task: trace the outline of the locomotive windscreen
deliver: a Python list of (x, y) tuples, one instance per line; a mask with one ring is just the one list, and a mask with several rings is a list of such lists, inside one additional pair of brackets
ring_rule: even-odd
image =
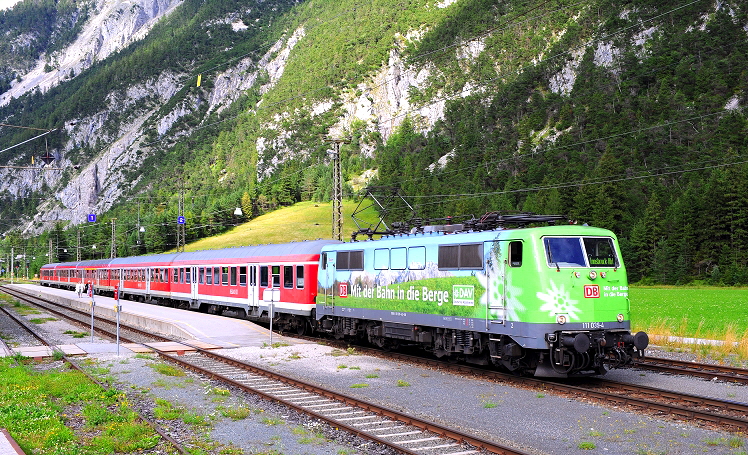
[(612, 239), (607, 237), (544, 237), (544, 243), (548, 264), (553, 267), (617, 267), (619, 266)]

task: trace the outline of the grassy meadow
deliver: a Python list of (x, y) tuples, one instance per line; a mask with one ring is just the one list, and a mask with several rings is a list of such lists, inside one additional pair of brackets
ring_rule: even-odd
[[(332, 237), (331, 224), (332, 202), (316, 202), (306, 201), (265, 214), (238, 226), (224, 234), (199, 240), (185, 246), (185, 251), (196, 251), (250, 245), (282, 243)], [(343, 240), (348, 241), (352, 232), (358, 229), (350, 216), (359, 204), (355, 201), (347, 200), (343, 202)], [(378, 218), (372, 208), (362, 214), (361, 218), (370, 223), (376, 223)]]
[(748, 288), (694, 287), (677, 287), (669, 286), (641, 287), (633, 286), (628, 290), (631, 301), (632, 321), (634, 330), (645, 330), (655, 343), (662, 344), (665, 338), (670, 336), (699, 338), (704, 339), (726, 341), (732, 346), (736, 345), (731, 352), (726, 345), (723, 349), (723, 354), (734, 353), (738, 354), (743, 358), (748, 358)]

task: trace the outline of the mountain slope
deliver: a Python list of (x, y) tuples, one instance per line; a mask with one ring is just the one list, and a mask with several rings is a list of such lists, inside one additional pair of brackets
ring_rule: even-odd
[[(30, 233), (39, 233), (58, 221), (77, 226), (91, 211), (118, 220), (120, 255), (139, 249), (155, 251), (175, 244), (173, 224), (178, 214), (186, 215), (190, 239), (224, 230), (236, 205), (250, 216), (301, 200), (325, 200), (330, 194), (329, 145), (323, 137), (348, 137), (352, 143), (340, 146), (346, 180), (368, 171), (379, 184), (399, 187), (422, 216), (480, 214), (491, 209), (567, 213), (577, 220), (611, 228), (620, 235), (633, 277), (675, 283), (697, 278), (729, 283), (748, 282), (748, 206), (746, 182), (746, 56), (748, 52), (748, 10), (740, 3), (702, 1), (562, 2), (467, 0), (437, 2), (424, 0), (357, 2), (353, 0), (257, 3), (222, 0), (186, 0), (154, 25), (147, 35), (43, 93), (31, 93), (9, 102), (0, 112), (2, 122), (62, 130), (46, 137), (63, 171), (4, 170), (1, 216)], [(43, 146), (36, 140), (0, 154), (0, 161), (27, 163)], [(82, 230), (83, 244), (106, 243), (111, 230), (104, 224)], [(3, 131), (0, 151), (31, 137), (36, 133)], [(151, 224), (143, 246), (134, 239), (137, 226)], [(391, 215), (406, 220), (411, 214), (395, 211)], [(80, 43), (79, 34), (60, 43)], [(66, 56), (80, 51), (61, 45)], [(71, 240), (74, 229), (60, 232)]]

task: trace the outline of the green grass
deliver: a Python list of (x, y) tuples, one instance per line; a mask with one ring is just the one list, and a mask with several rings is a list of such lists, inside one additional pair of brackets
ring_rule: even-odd
[[(238, 246), (264, 244), (283, 243), (331, 237), (331, 203), (306, 201), (273, 211), (238, 226), (224, 234), (194, 242), (185, 246), (186, 251), (226, 248)], [(357, 227), (349, 215), (358, 207), (356, 202), (348, 200), (343, 202), (343, 236), (346, 241)], [(377, 222), (375, 216), (368, 211), (359, 217), (369, 222)], [(278, 229), (278, 227), (286, 224), (289, 219), (294, 220), (294, 230)]]
[(174, 366), (168, 364), (160, 363), (155, 364), (147, 365), (152, 368), (157, 372), (167, 376), (179, 377), (187, 375), (184, 371)]
[[(632, 329), (643, 330), (649, 334), (652, 343), (664, 346), (669, 349), (689, 350), (699, 357), (710, 357), (718, 359), (748, 360), (748, 318), (735, 316), (745, 314), (748, 310), (748, 288), (694, 287), (661, 287), (630, 287), (632, 315)], [(671, 341), (672, 336), (725, 341), (723, 345), (718, 346), (702, 345), (690, 345), (681, 341)]]
[(29, 319), (30, 322), (34, 324), (44, 324), (45, 322), (56, 321), (57, 319), (52, 317), (49, 317), (45, 318), (33, 318)]
[(735, 333), (742, 334), (748, 330), (748, 318), (735, 317), (748, 312), (748, 288), (694, 287), (630, 287), (629, 293), (632, 311), (632, 322), (636, 329), (643, 330), (663, 325), (679, 335), (689, 337), (713, 334), (718, 337), (725, 335), (727, 325), (733, 324)]
[(220, 411), (223, 416), (230, 418), (233, 420), (241, 420), (246, 418), (254, 412), (249, 408), (245, 406), (238, 406), (240, 407), (229, 408), (221, 407)]
[[(55, 453), (103, 455), (117, 452), (128, 453), (148, 449), (156, 445), (160, 438), (154, 431), (136, 420), (136, 415), (129, 407), (123, 395), (115, 390), (106, 390), (91, 382), (82, 374), (76, 371), (59, 371), (36, 372), (26, 365), (16, 365), (13, 358), (0, 358), (0, 427), (6, 427), (25, 453)], [(85, 426), (77, 431), (86, 432), (86, 438), (78, 435), (64, 423), (71, 418), (83, 419)], [(67, 415), (67, 408), (82, 408), (77, 416)]]

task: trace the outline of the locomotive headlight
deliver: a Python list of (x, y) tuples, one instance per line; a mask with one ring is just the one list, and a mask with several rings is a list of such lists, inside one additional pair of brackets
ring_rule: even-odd
[(566, 315), (560, 314), (559, 313), (556, 317), (556, 320), (559, 325), (562, 325), (566, 323), (567, 322), (567, 318)]
[(593, 270), (592, 269), (589, 273), (589, 277), (592, 281), (593, 280), (597, 278), (597, 272)]
[(621, 323), (624, 321), (624, 315), (622, 314), (618, 314), (617, 316), (617, 320), (620, 324)]

